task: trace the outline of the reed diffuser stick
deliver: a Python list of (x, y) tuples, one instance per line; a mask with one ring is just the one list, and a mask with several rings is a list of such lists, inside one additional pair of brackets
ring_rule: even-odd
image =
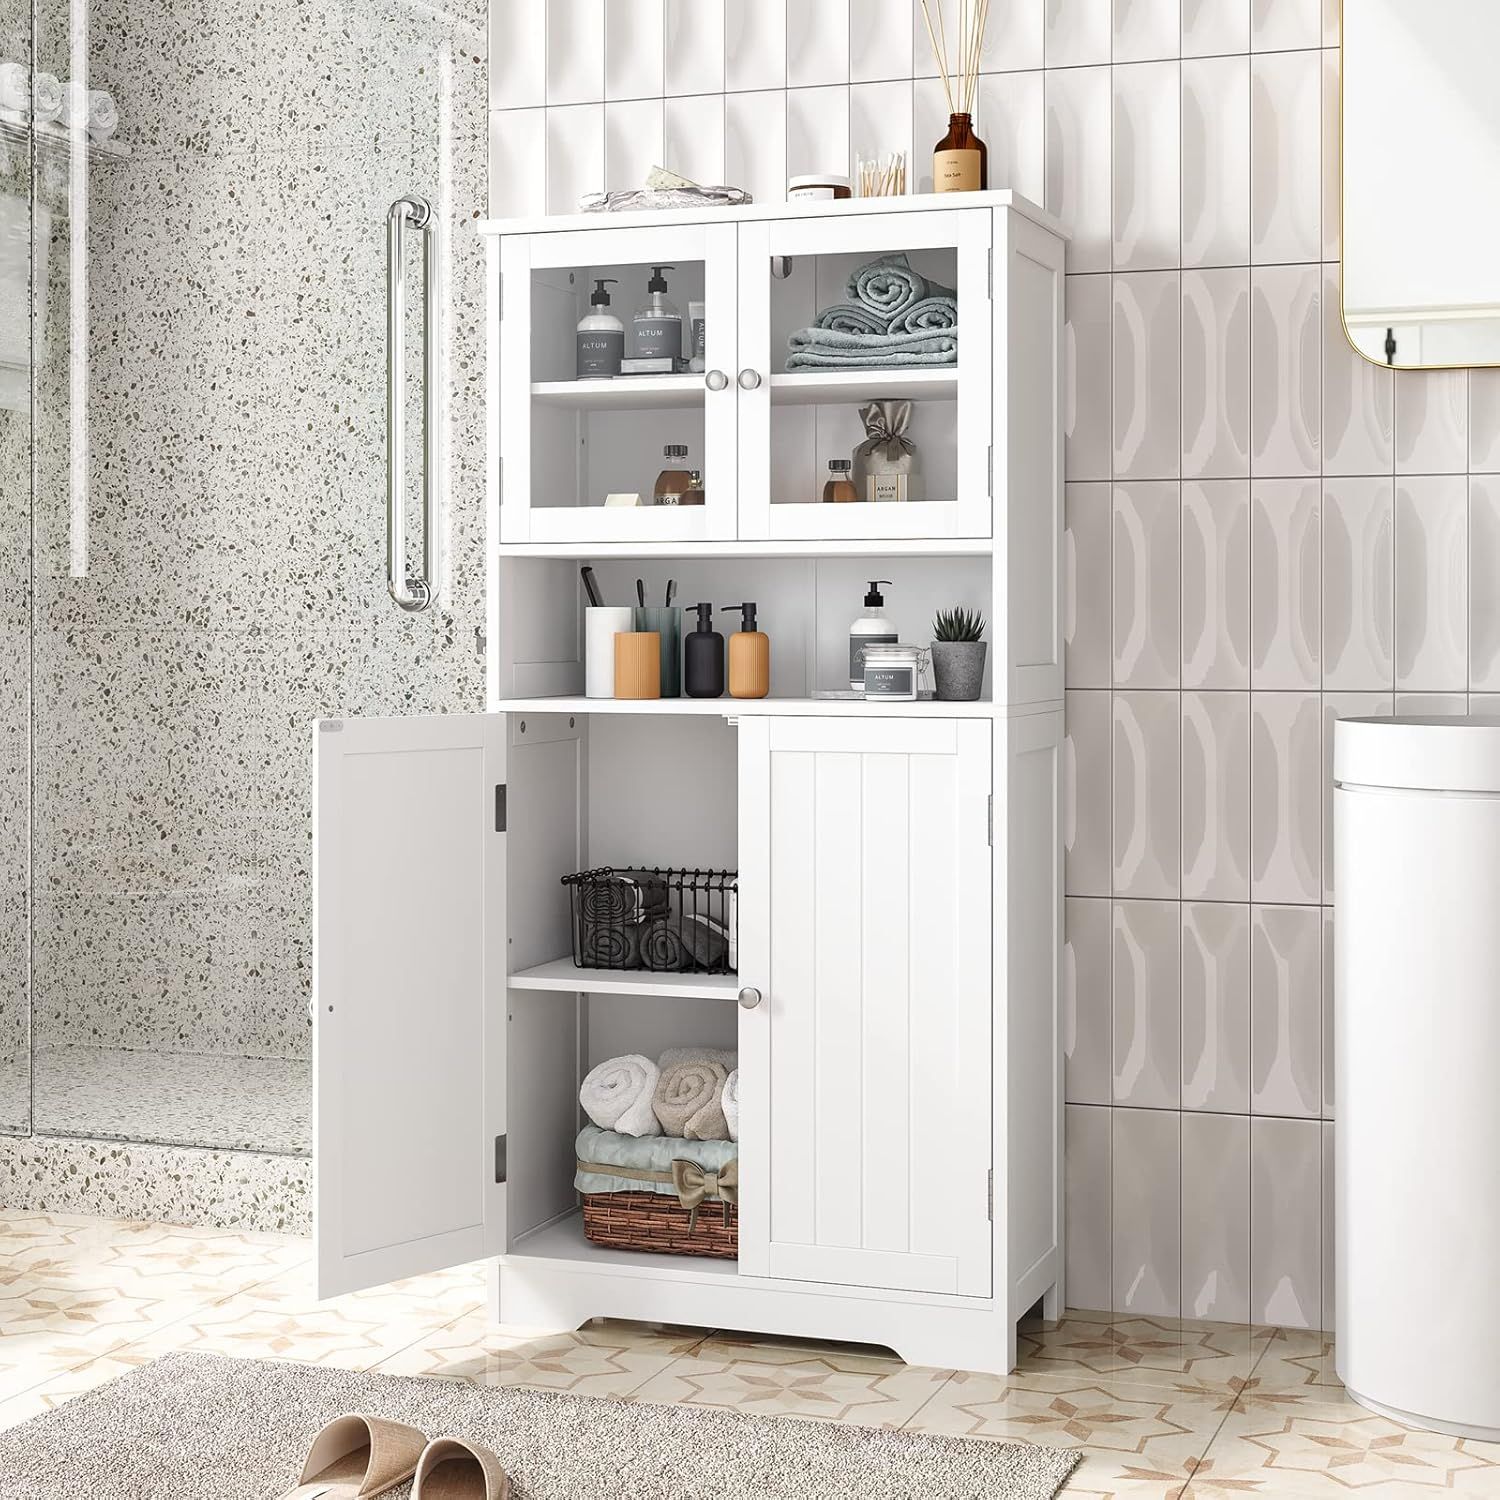
[(939, 37), (943, 23), (943, 15), (940, 0), (938, 6), (938, 32), (934, 29), (929, 0), (922, 0), (922, 10), (931, 45), (939, 66), (950, 115), (953, 111), (953, 98), (946, 61), (946, 37), (940, 46)]

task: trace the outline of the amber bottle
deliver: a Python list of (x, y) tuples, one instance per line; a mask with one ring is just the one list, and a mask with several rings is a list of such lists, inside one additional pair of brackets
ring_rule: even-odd
[(933, 166), (933, 191), (938, 192), (973, 191), (987, 189), (987, 146), (974, 132), (971, 115), (966, 113), (951, 113), (947, 133), (934, 149)]

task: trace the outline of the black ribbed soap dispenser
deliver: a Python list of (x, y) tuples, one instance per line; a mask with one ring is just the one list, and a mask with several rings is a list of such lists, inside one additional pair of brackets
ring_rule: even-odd
[(725, 684), (724, 641), (722, 635), (712, 629), (712, 604), (700, 603), (694, 606), (698, 616), (697, 626), (683, 639), (683, 679), (686, 696), (697, 698), (716, 698), (722, 696)]

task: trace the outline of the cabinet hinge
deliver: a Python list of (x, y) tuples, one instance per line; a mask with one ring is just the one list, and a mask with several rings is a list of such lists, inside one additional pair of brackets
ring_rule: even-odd
[(506, 1182), (507, 1166), (507, 1138), (505, 1134), (496, 1135), (494, 1144), (495, 1156), (495, 1183), (500, 1184)]
[(994, 1176), (993, 1167), (987, 1171), (987, 1217), (991, 1223), (994, 1219)]
[(993, 796), (992, 794), (987, 797), (987, 842), (990, 847), (993, 847), (994, 820), (993, 817)]
[(498, 783), (495, 788), (495, 832), (500, 833), (506, 832), (507, 806), (507, 785)]

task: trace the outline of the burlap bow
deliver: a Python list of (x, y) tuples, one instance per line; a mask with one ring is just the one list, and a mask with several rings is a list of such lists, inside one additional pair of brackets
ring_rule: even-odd
[(690, 1231), (695, 1228), (697, 1208), (706, 1200), (716, 1200), (724, 1203), (724, 1221), (727, 1226), (729, 1205), (738, 1202), (738, 1160), (729, 1161), (720, 1171), (704, 1168), (694, 1161), (678, 1158), (671, 1161), (672, 1180), (682, 1206), (690, 1211)]

